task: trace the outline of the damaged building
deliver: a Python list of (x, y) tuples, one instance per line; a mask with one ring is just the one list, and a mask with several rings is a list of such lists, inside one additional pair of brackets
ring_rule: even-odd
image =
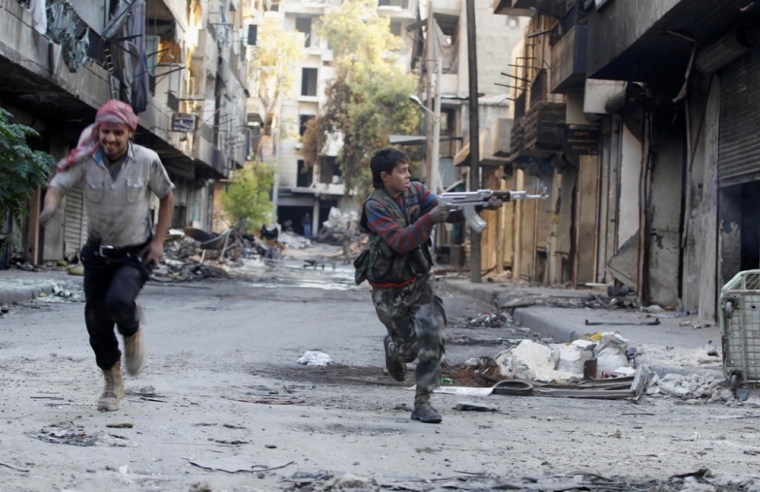
[(632, 2), (621, 0), (494, 0), (494, 13), (529, 18), (529, 24), (506, 72), (514, 119), (508, 161), (502, 170), (510, 188), (536, 190), (546, 185), (551, 197), (543, 202), (512, 204), (512, 234), (500, 247), (508, 251), (502, 267), (512, 269), (515, 278), (545, 284), (619, 283), (636, 291), (643, 302), (693, 311), (706, 318), (714, 318), (719, 289), (738, 272), (760, 266), (760, 236), (755, 199), (760, 179), (760, 154), (754, 129), (760, 108), (760, 86), (753, 78), (760, 68), (760, 8), (745, 0), (663, 0), (656, 2)]
[[(213, 213), (213, 184), (244, 164), (250, 136), (245, 128), (245, 111), (247, 75), (240, 0), (216, 1), (145, 0), (97, 2), (90, 0), (6, 0), (0, 6), (0, 26), (5, 34), (0, 45), (0, 78), (3, 88), (0, 104), (14, 116), (14, 121), (33, 127), (41, 136), (32, 143), (34, 149), (48, 152), (56, 159), (64, 158), (75, 145), (82, 129), (93, 121), (97, 108), (113, 97), (129, 103), (141, 117), (134, 141), (158, 152), (176, 188), (173, 227), (193, 226), (210, 230)], [(31, 198), (21, 240), (28, 261), (34, 264), (74, 256), (85, 242), (87, 231), (82, 189), (75, 189), (64, 198), (62, 213), (43, 229), (37, 221), (45, 191), (39, 189)], [(7, 235), (12, 226), (4, 216), (2, 234)]]
[[(422, 111), (422, 132), (425, 136), (398, 136), (390, 138), (392, 143), (425, 145), (426, 160), (419, 177), (424, 182), (440, 191), (464, 191), (467, 187), (469, 171), (469, 95), (466, 2), (462, 0), (439, 1), (421, 0), (416, 11), (417, 21), (407, 29), (415, 41), (411, 58), (411, 70), (419, 76), (419, 99), (427, 109)], [(500, 188), (500, 179), (495, 173), (507, 160), (512, 122), (510, 112), (511, 103), (502, 85), (502, 73), (510, 62), (511, 49), (520, 42), (527, 20), (516, 16), (507, 17), (496, 15), (487, 3), (476, 2), (478, 74), (478, 112), (480, 124), (480, 154), (481, 174), (484, 187)], [(510, 218), (500, 215), (497, 221), (495, 212), (483, 211), (485, 219), (495, 225), (484, 232), (484, 268), (488, 269), (503, 264), (504, 249), (496, 246), (506, 244), (505, 233)], [(436, 235), (437, 251), (453, 265), (462, 267), (466, 262), (465, 232), (463, 225), (447, 224), (440, 227)], [(436, 98), (440, 110), (438, 143), (434, 140)], [(438, 171), (435, 181), (431, 177), (436, 167)]]

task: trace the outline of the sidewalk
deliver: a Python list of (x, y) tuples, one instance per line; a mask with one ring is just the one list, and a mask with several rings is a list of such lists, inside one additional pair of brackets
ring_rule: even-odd
[[(543, 336), (552, 338), (557, 342), (568, 342), (596, 332), (614, 331), (629, 340), (629, 345), (646, 354), (645, 360), (658, 373), (677, 372), (681, 373), (708, 372), (718, 375), (722, 370), (722, 361), (720, 357), (709, 359), (703, 347), (710, 341), (720, 351), (721, 339), (720, 329), (717, 324), (699, 320), (697, 315), (676, 318), (670, 317), (656, 318), (638, 310), (626, 309), (554, 307), (545, 305), (515, 308), (513, 314), (515, 323), (529, 328)], [(539, 287), (531, 287), (513, 283), (491, 283), (473, 284), (464, 279), (442, 278), (442, 282), (453, 290), (494, 306), (509, 300), (536, 298), (548, 303), (570, 304), (593, 300), (595, 295), (601, 298), (607, 298), (603, 292), (584, 289), (566, 289)], [(657, 316), (674, 316), (673, 312), (665, 311)], [(658, 321), (659, 325), (641, 325)]]
[(71, 289), (71, 285), (81, 289), (82, 277), (69, 275), (65, 270), (42, 270), (38, 272), (31, 272), (16, 269), (0, 270), (0, 305), (5, 305), (37, 299), (41, 294), (52, 295), (56, 286)]

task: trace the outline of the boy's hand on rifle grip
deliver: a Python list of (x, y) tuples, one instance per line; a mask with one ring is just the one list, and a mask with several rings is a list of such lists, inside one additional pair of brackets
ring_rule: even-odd
[(450, 213), (450, 207), (438, 205), (436, 207), (429, 211), (427, 215), (428, 215), (437, 223), (441, 223), (445, 222), (448, 218)]

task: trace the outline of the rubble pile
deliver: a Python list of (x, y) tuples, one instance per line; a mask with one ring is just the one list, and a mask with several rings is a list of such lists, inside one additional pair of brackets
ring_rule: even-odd
[(708, 403), (733, 401), (735, 399), (733, 393), (726, 387), (724, 379), (694, 374), (690, 375), (668, 374), (661, 379), (655, 375), (649, 380), (646, 391), (647, 395), (652, 396), (661, 395), (670, 396), (686, 400), (704, 400)]
[(568, 382), (582, 380), (586, 371), (587, 362), (594, 361), (595, 370), (589, 376), (596, 379), (614, 376), (629, 376), (634, 373), (633, 360), (629, 360), (627, 340), (612, 331), (593, 335), (586, 339), (576, 340), (569, 344), (546, 344), (524, 339), (518, 346), (501, 352), (495, 359), (501, 367), (501, 374), (508, 378), (545, 382)]
[(164, 257), (152, 272), (152, 279), (159, 281), (184, 281), (196, 279), (226, 277), (227, 273), (219, 262), (206, 262), (207, 259), (218, 259), (219, 255), (218, 251), (211, 250), (201, 251), (200, 242), (186, 235), (178, 239), (165, 242)]
[(323, 222), (316, 239), (320, 242), (330, 243), (335, 244), (342, 243), (348, 221), (353, 224), (355, 232), (355, 237), (351, 239), (353, 240), (359, 235), (358, 230), (359, 213), (355, 210), (347, 211), (343, 211), (334, 207), (331, 209), (327, 220)]
[(311, 240), (304, 237), (291, 232), (284, 231), (279, 234), (278, 240), (287, 248), (299, 250), (307, 248), (313, 244)]

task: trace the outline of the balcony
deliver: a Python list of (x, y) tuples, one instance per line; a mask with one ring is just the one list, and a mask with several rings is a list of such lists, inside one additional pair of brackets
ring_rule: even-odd
[(217, 44), (212, 31), (205, 29), (198, 30), (198, 44), (192, 55), (192, 61), (198, 68), (203, 67), (204, 73), (204, 78), (208, 77), (215, 78), (217, 70), (218, 54)]
[(566, 93), (568, 89), (584, 87), (586, 77), (588, 54), (588, 27), (584, 25), (576, 25), (551, 49), (551, 60), (550, 89), (552, 93)]
[(553, 153), (562, 149), (566, 115), (566, 104), (541, 101), (531, 106), (524, 116), (515, 122), (511, 132), (510, 155), (510, 160), (518, 160), (522, 158), (537, 157), (548, 157)]
[(535, 14), (535, 10), (530, 9), (536, 7), (538, 0), (494, 0), (493, 5), (493, 9), (495, 14), (514, 16), (527, 16), (531, 17)]
[(415, 14), (411, 8), (410, 8), (413, 2), (410, 0), (378, 0), (377, 14), (394, 18), (415, 19)]

